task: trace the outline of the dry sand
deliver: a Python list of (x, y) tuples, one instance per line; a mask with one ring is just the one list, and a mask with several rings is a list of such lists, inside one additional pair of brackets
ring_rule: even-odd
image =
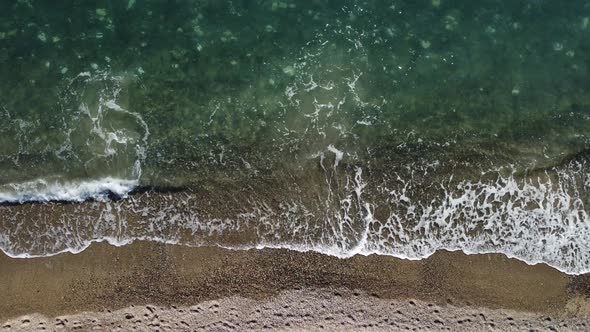
[(424, 261), (410, 261), (381, 256), (355, 257), (348, 259), (340, 259), (315, 253), (302, 253), (284, 250), (264, 250), (234, 251), (217, 248), (191, 248), (141, 242), (120, 248), (98, 243), (78, 255), (64, 254), (52, 257), (31, 259), (12, 259), (5, 256), (0, 257), (0, 321), (4, 323), (0, 330), (72, 329), (125, 330), (258, 330), (270, 327), (277, 329), (318, 329), (345, 330), (370, 328), (376, 330), (406, 329), (453, 330), (589, 330), (590, 307), (585, 297), (590, 294), (588, 276), (571, 277), (544, 265), (530, 266), (501, 255), (465, 255), (461, 253), (441, 252)]
[(210, 301), (201, 302), (197, 305), (176, 307), (160, 307), (151, 305), (130, 307), (110, 312), (85, 313), (49, 318), (39, 315), (29, 315), (4, 323), (3, 331), (51, 330), (108, 330), (213, 331), (304, 330), (384, 330), (418, 330), (445, 331), (449, 330), (476, 331), (499, 330), (529, 331), (566, 330), (586, 331), (590, 327), (584, 319), (575, 319), (558, 320), (542, 315), (504, 310), (494, 310), (479, 308), (464, 308), (447, 305), (442, 306), (415, 300), (400, 301), (375, 298), (367, 294), (341, 290), (329, 292), (325, 290), (290, 290), (265, 300), (254, 300), (236, 296)]

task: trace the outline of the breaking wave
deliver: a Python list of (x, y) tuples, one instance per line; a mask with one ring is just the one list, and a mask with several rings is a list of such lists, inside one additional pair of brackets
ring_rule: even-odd
[(125, 198), (138, 184), (138, 180), (131, 180), (112, 178), (108, 177), (102, 179), (71, 182), (61, 182), (41, 179), (22, 183), (2, 185), (0, 193), (0, 203), (19, 204), (33, 202), (49, 202), (53, 201), (74, 202), (82, 202), (88, 200), (106, 200), (114, 198)]

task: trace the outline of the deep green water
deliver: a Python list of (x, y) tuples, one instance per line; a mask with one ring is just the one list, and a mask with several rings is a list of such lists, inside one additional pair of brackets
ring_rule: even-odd
[[(274, 216), (276, 229), (254, 223), (258, 238), (247, 244), (293, 245), (318, 249), (320, 245), (344, 251), (360, 246), (363, 252), (377, 252), (416, 257), (440, 248), (505, 252), (529, 261), (544, 261), (570, 272), (590, 270), (588, 245), (572, 238), (589, 230), (586, 163), (590, 131), (590, 5), (587, 1), (513, 0), (432, 0), (409, 1), (295, 0), (77, 1), (0, 1), (0, 200), (12, 203), (41, 200), (83, 200), (109, 191), (124, 197), (133, 186), (204, 194), (195, 204), (202, 210), (190, 212), (228, 221), (252, 208), (288, 211)], [(45, 254), (67, 249), (71, 244), (38, 247), (14, 245), (24, 237), (7, 229), (18, 228), (10, 206), (4, 209), (5, 252)], [(167, 237), (150, 228), (128, 234), (90, 233), (75, 243), (105, 238)], [(307, 227), (300, 228), (295, 216), (305, 216)], [(467, 245), (452, 246), (460, 237)], [(520, 238), (526, 245), (513, 248)], [(284, 204), (298, 205), (294, 212)], [(226, 200), (236, 200), (230, 210)]]
[[(499, 165), (515, 164), (530, 168), (552, 165), (586, 148), (588, 131), (590, 43), (589, 6), (585, 1), (443, 1), (438, 5), (429, 1), (131, 1), (5, 1), (0, 4), (0, 101), (3, 112), (0, 121), (0, 160), (2, 168), (0, 184), (60, 175), (66, 178), (134, 177), (129, 169), (136, 159), (142, 158), (142, 184), (179, 185), (218, 173), (238, 172), (247, 163), (257, 170), (272, 170), (325, 151), (329, 144), (348, 154), (355, 164), (385, 157), (371, 152), (395, 146), (446, 144), (453, 153), (483, 154)], [(99, 105), (110, 100), (143, 119), (149, 130), (147, 145), (140, 141), (147, 132), (135, 117)], [(82, 103), (86, 104), (94, 122), (79, 109)], [(135, 149), (139, 144), (145, 149), (145, 161)], [(117, 134), (118, 139), (104, 138), (110, 133)], [(85, 71), (90, 77), (77, 77)]]

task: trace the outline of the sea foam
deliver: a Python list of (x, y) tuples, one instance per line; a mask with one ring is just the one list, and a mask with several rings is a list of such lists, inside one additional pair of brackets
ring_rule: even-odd
[(138, 185), (138, 181), (107, 177), (101, 179), (91, 180), (60, 182), (62, 181), (39, 179), (21, 183), (12, 183), (0, 186), (0, 203), (16, 203), (60, 201), (75, 202), (81, 202), (92, 199), (95, 200), (106, 200), (110, 197), (115, 196), (121, 198), (127, 197), (128, 193)]
[[(209, 245), (235, 249), (282, 248), (300, 251), (314, 251), (339, 257), (377, 254), (415, 260), (426, 258), (439, 250), (460, 251), (470, 254), (501, 253), (531, 264), (544, 263), (571, 275), (590, 272), (590, 219), (585, 202), (590, 182), (590, 177), (585, 174), (585, 162), (572, 162), (563, 167), (539, 172), (525, 176), (498, 174), (477, 180), (452, 180), (450, 176), (439, 183), (404, 175), (385, 181), (381, 174), (368, 172), (359, 167), (344, 171), (340, 165), (337, 184), (334, 169), (325, 168), (326, 181), (316, 195), (302, 195), (299, 191), (281, 192), (280, 200), (268, 201), (266, 193), (259, 190), (241, 198), (236, 194), (217, 196), (214, 191), (205, 195), (191, 191), (170, 193), (146, 192), (128, 195), (138, 181), (108, 178), (94, 181), (55, 183), (40, 180), (18, 185), (11, 185), (11, 192), (2, 191), (0, 198), (5, 202), (49, 201), (54, 200), (78, 202), (92, 198), (79, 204), (49, 204), (0, 206), (0, 249), (12, 257), (30, 257), (49, 256), (64, 252), (78, 253), (94, 242), (106, 241), (115, 245), (125, 245), (137, 240), (153, 241), (195, 247)], [(424, 181), (429, 181), (436, 190), (425, 196)], [(110, 200), (113, 194), (127, 199)]]

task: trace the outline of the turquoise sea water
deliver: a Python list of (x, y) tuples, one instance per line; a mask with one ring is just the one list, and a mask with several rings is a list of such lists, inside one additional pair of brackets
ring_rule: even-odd
[(92, 241), (108, 240), (115, 244), (144, 239), (189, 245), (219, 245), (233, 247), (286, 247), (301, 250), (316, 250), (340, 256), (375, 253), (420, 259), (439, 249), (505, 253), (528, 262), (544, 262), (572, 274), (590, 271), (589, 173), (587, 167), (590, 126), (590, 5), (585, 1), (477, 1), (441, 0), (405, 1), (264, 1), (260, 0), (124, 1), (59, 1), (21, 0), (0, 2), (0, 202), (0, 248), (12, 256), (43, 255), (82, 250)]

